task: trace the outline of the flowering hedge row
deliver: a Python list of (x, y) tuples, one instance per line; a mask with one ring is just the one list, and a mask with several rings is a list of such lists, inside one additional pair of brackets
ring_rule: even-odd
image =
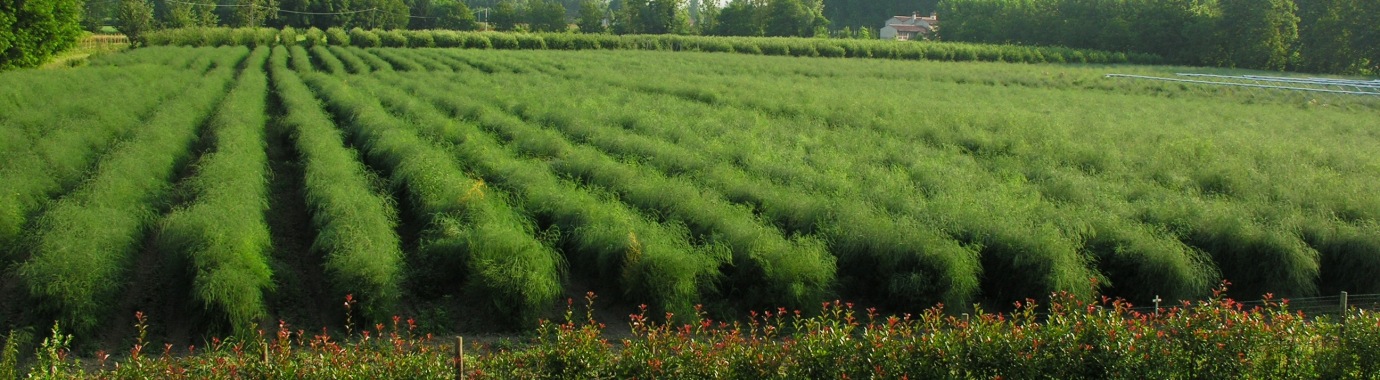
[(314, 28), (303, 31), (287, 28), (281, 30), (266, 28), (182, 28), (147, 32), (140, 43), (149, 46), (200, 46), (297, 44), (309, 46), (320, 45), (370, 47), (572, 50), (659, 50), (715, 52), (788, 56), (870, 58), (911, 60), (1016, 62), (1023, 63), (1123, 63), (1154, 64), (1163, 62), (1158, 56), (1136, 53), (1124, 53), (1070, 48), (939, 42), (803, 38), (725, 37), (669, 35), (623, 35), (601, 34), (472, 32), (441, 30), (375, 30), (330, 28), (324, 31)]
[[(564, 322), (543, 322), (536, 336), (524, 344), (472, 345), (463, 360), (465, 378), (749, 378), (772, 379), (825, 378), (976, 379), (1012, 378), (1111, 379), (1268, 378), (1272, 379), (1375, 378), (1380, 369), (1380, 315), (1356, 309), (1339, 319), (1306, 317), (1289, 309), (1288, 301), (1265, 298), (1264, 306), (1248, 308), (1218, 293), (1213, 298), (1142, 315), (1122, 300), (1087, 302), (1066, 294), (1053, 295), (1046, 306), (1027, 299), (1008, 314), (976, 312), (972, 317), (948, 315), (939, 306), (918, 315), (885, 316), (838, 301), (823, 304), (817, 316), (783, 309), (752, 314), (745, 322), (710, 321), (701, 313), (691, 317), (630, 315), (631, 337), (612, 339), (590, 311), (581, 319), (568, 308)], [(281, 324), (279, 330), (248, 340), (212, 341), (207, 348), (188, 347), (188, 353), (153, 355), (142, 337), (123, 360), (99, 352), (95, 364), (84, 366), (66, 357), (60, 340), (47, 341), (30, 373), (41, 376), (111, 378), (212, 378), (313, 377), (352, 378), (455, 378), (455, 348), (429, 335), (415, 334), (415, 322), (394, 317), (391, 326), (380, 324), (340, 341), (325, 332), (310, 333)]]

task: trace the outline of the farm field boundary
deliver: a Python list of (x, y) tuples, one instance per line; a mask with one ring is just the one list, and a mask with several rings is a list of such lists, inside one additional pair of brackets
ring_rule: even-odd
[(474, 32), (435, 30), (365, 30), (357, 28), (348, 31), (337, 28), (322, 31), (314, 28), (305, 32), (290, 28), (279, 30), (264, 28), (184, 28), (154, 31), (144, 34), (142, 43), (149, 46), (202, 46), (298, 44), (310, 47), (319, 45), (371, 47), (451, 48), (519, 50), (633, 50), (720, 52), (776, 56), (869, 58), (907, 60), (1013, 62), (1020, 63), (1072, 63), (1103, 64), (1118, 63), (1155, 64), (1163, 61), (1154, 55), (1064, 48), (939, 42), (904, 42), (873, 40), (755, 37), (717, 37), (705, 36)]
[[(7, 270), (0, 278), (0, 325), (47, 328), (54, 319), (91, 345), (92, 333), (141, 309), (169, 319), (165, 301), (186, 299), (194, 322), (168, 328), (179, 343), (217, 334), (249, 335), (285, 316), (305, 315), (311, 324), (370, 326), (412, 314), (436, 332), (515, 331), (558, 317), (561, 301), (595, 290), (608, 299), (613, 320), (645, 303), (649, 312), (680, 324), (701, 314), (722, 320), (780, 306), (809, 312), (823, 302), (842, 298), (902, 316), (942, 303), (947, 314), (1013, 310), (1013, 302), (1067, 292), (1078, 299), (1125, 298), (1139, 305), (1204, 298), (1224, 278), (1232, 281), (1231, 297), (1250, 300), (1267, 293), (1320, 305), (1337, 292), (1380, 294), (1380, 194), (1380, 158), (1372, 102), (1103, 79), (1105, 66), (842, 59), (638, 50), (457, 49), (351, 45), (155, 46), (93, 58), (85, 68), (0, 74), (0, 109), (25, 110), (46, 102), (53, 112), (1, 114), (0, 179), (13, 193), (1, 194)], [(87, 114), (83, 98), (27, 99), (19, 88), (47, 98), (78, 88), (109, 98), (159, 72), (170, 73), (118, 107)], [(1172, 69), (1125, 65), (1117, 70), (1140, 75)], [(349, 296), (347, 315), (325, 307)], [(92, 82), (109, 74), (109, 90)], [(106, 341), (130, 335), (115, 328)]]

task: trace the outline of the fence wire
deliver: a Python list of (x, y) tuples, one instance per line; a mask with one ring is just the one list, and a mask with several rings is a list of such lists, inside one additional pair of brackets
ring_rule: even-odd
[[(1306, 316), (1310, 317), (1342, 315), (1344, 310), (1357, 310), (1380, 311), (1380, 294), (1339, 295), (1290, 298), (1276, 298), (1268, 301), (1272, 304), (1285, 303), (1287, 310), (1301, 312)], [(1176, 302), (1164, 302), (1158, 307), (1151, 305), (1144, 305), (1131, 308), (1129, 310), (1144, 314), (1167, 310), (1174, 307), (1183, 308), (1183, 304)], [(1260, 306), (1266, 306), (1266, 300), (1237, 300), (1236, 303), (1241, 304), (1243, 309), (1247, 310)], [(1342, 301), (1345, 296), (1346, 304)], [(1196, 305), (1197, 301), (1191, 303)]]
[(1375, 81), (1341, 80), (1317, 78), (1296, 78), (1253, 76), (1236, 76), (1182, 73), (1175, 74), (1182, 78), (1124, 74), (1106, 74), (1105, 78), (1120, 78), (1221, 86), (1240, 87), (1256, 89), (1322, 93), (1337, 95), (1374, 96), (1380, 97), (1380, 82)]

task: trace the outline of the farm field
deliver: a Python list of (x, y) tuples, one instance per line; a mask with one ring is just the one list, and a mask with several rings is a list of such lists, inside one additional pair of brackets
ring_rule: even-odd
[(475, 302), (497, 323), (520, 325), (552, 313), (566, 296), (592, 290), (610, 299), (689, 317), (700, 303), (715, 315), (780, 306), (808, 310), (837, 297), (893, 311), (920, 311), (940, 302), (957, 311), (976, 304), (997, 308), (1058, 291), (1124, 297), (1136, 303), (1205, 297), (1224, 278), (1238, 298), (1380, 292), (1380, 161), (1380, 101), (1106, 79), (1104, 73), (1165, 74), (1181, 67), (957, 63), (632, 51), (520, 51), (279, 46), (204, 48), (154, 47), (95, 58), (87, 67), (0, 74), (0, 243), (4, 246), (0, 325), (56, 319), (82, 333), (125, 322), (135, 309), (196, 316), (187, 330), (250, 331), (268, 318), (338, 314), (339, 301), (352, 294), (360, 319), (379, 322), (417, 305)]

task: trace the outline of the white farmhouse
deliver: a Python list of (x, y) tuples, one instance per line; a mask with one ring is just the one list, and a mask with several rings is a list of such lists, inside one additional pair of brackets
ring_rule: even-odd
[(937, 30), (939, 24), (936, 13), (932, 13), (929, 17), (923, 17), (916, 13), (910, 16), (895, 16), (887, 20), (884, 27), (880, 31), (879, 35), (880, 39), (909, 40), (918, 39), (930, 34)]

